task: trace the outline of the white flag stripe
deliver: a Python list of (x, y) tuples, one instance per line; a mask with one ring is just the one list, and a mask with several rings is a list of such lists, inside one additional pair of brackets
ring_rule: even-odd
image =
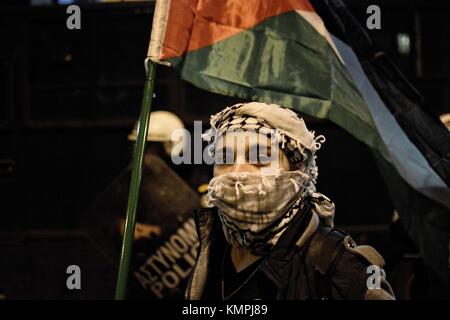
[(411, 141), (385, 105), (365, 74), (364, 71), (352, 49), (338, 38), (333, 36), (334, 41), (343, 58), (346, 63), (347, 68), (359, 90), (365, 99), (375, 124), (388, 150), (392, 163), (406, 182), (416, 190), (429, 197), (450, 208), (450, 190), (438, 174), (433, 169), (422, 154)]
[(167, 26), (169, 11), (171, 0), (157, 0), (155, 6), (153, 20), (152, 25), (151, 36), (148, 49), (147, 57), (154, 61), (154, 62), (170, 66), (170, 63), (161, 61), (162, 48)]

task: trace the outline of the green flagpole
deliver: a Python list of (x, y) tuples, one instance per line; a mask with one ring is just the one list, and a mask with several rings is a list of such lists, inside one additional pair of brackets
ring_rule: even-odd
[(141, 112), (140, 116), (133, 162), (132, 173), (128, 201), (122, 246), (121, 252), (119, 269), (116, 288), (115, 299), (120, 300), (125, 299), (131, 253), (134, 237), (136, 212), (139, 195), (145, 146), (149, 123), (149, 119), (153, 96), (154, 87), (155, 65), (149, 58), (146, 62), (147, 67), (146, 78), (142, 101)]

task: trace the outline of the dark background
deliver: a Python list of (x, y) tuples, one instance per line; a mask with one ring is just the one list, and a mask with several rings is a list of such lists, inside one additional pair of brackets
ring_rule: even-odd
[[(84, 213), (96, 196), (130, 163), (130, 147), (127, 136), (138, 116), (144, 81), (144, 64), (151, 27), (154, 2), (103, 4), (82, 4), (81, 30), (67, 30), (65, 5), (28, 6), (28, 1), (7, 1), (0, 4), (0, 248), (0, 292), (5, 299), (76, 299), (113, 298), (116, 270), (109, 267), (95, 246), (87, 239), (83, 227)], [(386, 52), (423, 95), (429, 108), (438, 115), (450, 111), (450, 41), (450, 2), (436, 1), (346, 1), (358, 20), (365, 25), (367, 5), (378, 4), (381, 8), (382, 29), (368, 32)], [(387, 269), (399, 273), (393, 264), (389, 265), (393, 240), (390, 225), (393, 208), (383, 181), (367, 147), (330, 122), (309, 119), (308, 126), (328, 138), (318, 154), (318, 162), (320, 170), (318, 189), (335, 201), (337, 210), (336, 224), (351, 233), (361, 243), (369, 242), (387, 257)], [(238, 100), (205, 92), (179, 79), (177, 74), (162, 66), (158, 66), (153, 110), (169, 110), (179, 115), (188, 129), (192, 129), (194, 120), (208, 121), (209, 115)], [(420, 293), (399, 297), (433, 297), (429, 279), (415, 250), (411, 248), (402, 257), (420, 280)], [(66, 267), (73, 263), (82, 268), (82, 291), (69, 291), (66, 287)], [(409, 34), (411, 41), (410, 54), (400, 54), (396, 45), (399, 32)], [(211, 168), (204, 167), (199, 169), (210, 173)]]

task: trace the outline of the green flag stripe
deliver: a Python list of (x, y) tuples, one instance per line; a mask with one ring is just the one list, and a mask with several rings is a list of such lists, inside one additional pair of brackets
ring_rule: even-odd
[(365, 102), (345, 67), (340, 61), (327, 41), (297, 12), (288, 12), (268, 19), (256, 26), (224, 40), (185, 55), (182, 59), (178, 58), (170, 60), (174, 67), (180, 70), (182, 78), (203, 89), (216, 93), (251, 100), (276, 103), (316, 117), (329, 119), (372, 148), (376, 149), (389, 161), (389, 157), (374, 124)]

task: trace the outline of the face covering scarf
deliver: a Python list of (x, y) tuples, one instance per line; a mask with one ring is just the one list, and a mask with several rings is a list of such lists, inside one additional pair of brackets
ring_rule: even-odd
[(279, 171), (272, 175), (264, 175), (260, 173), (236, 172), (227, 174), (213, 178), (209, 184), (207, 197), (210, 205), (217, 206), (226, 240), (232, 245), (250, 252), (255, 255), (262, 255), (275, 245), (281, 235), (302, 207), (306, 198), (311, 203), (312, 209), (326, 225), (333, 226), (334, 214), (334, 203), (327, 197), (317, 192), (315, 186), (318, 172), (315, 153), (320, 147), (321, 142), (325, 141), (323, 136), (314, 137), (314, 132), (308, 131), (303, 120), (292, 111), (276, 105), (257, 102), (251, 102), (228, 107), (211, 118), (211, 129), (204, 134), (203, 138), (210, 143), (216, 141), (219, 134), (232, 130), (240, 129), (244, 130), (262, 127), (269, 129), (276, 128), (279, 135), (280, 147), (297, 170), (293, 171)]
[(298, 211), (302, 197), (305, 193), (309, 176), (298, 170), (294, 171), (277, 172), (276, 174), (266, 175), (260, 173), (236, 172), (230, 173), (213, 178), (208, 186), (208, 198), (210, 203), (217, 206), (225, 237), (230, 244), (241, 249), (247, 250), (256, 255), (262, 255), (266, 250), (274, 245)]

